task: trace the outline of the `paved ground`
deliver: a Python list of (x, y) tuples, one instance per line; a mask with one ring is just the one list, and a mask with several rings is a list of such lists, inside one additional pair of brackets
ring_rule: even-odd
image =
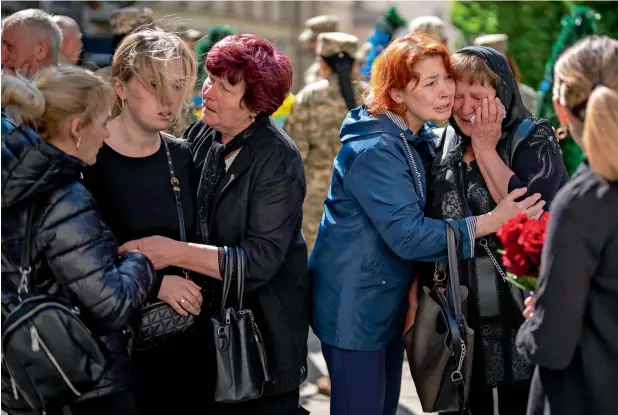
[[(307, 382), (301, 388), (301, 404), (314, 415), (329, 415), (329, 398), (317, 392), (317, 387), (313, 384), (320, 376), (327, 375), (327, 367), (321, 353), (319, 340), (310, 332), (309, 343), (309, 370)], [(402, 381), (402, 385), (399, 408), (396, 415), (421, 415), (423, 414), (410, 373), (407, 362), (404, 362)]]

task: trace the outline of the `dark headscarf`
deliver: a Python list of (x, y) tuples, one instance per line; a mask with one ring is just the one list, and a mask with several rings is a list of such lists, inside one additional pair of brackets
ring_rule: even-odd
[(341, 93), (349, 110), (351, 110), (357, 106), (354, 91), (352, 85), (352, 75), (354, 62), (355, 60), (346, 53), (341, 52), (337, 54), (322, 58), (331, 69), (337, 74)]
[[(470, 46), (460, 50), (455, 54), (472, 54), (480, 57), (499, 78), (499, 82), (496, 88), (498, 97), (504, 106), (506, 116), (502, 123), (502, 135), (501, 140), (514, 134), (516, 129), (523, 120), (527, 118), (532, 118), (532, 114), (525, 108), (519, 91), (519, 87), (509, 66), (506, 58), (499, 52), (492, 48), (481, 46)], [(464, 141), (468, 143), (472, 140), (470, 137), (462, 133), (453, 116), (449, 119), (450, 124)]]

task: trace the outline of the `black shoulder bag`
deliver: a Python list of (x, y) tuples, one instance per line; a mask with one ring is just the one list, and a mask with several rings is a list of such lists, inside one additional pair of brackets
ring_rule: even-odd
[(26, 213), (25, 236), (22, 251), (21, 265), (19, 269), (21, 280), (17, 292), (2, 290), (2, 361), (9, 375), (14, 399), (24, 398), (27, 404), (38, 412), (44, 412), (46, 404), (67, 404), (92, 389), (102, 377), (107, 366), (107, 353), (105, 348), (79, 318), (80, 311), (71, 305), (68, 300), (57, 296), (36, 293), (31, 256), (33, 219), (35, 207), (30, 205)]
[(431, 289), (424, 287), (419, 301), (415, 323), (403, 338), (413, 380), (414, 379), (418, 394), (424, 412), (458, 412), (464, 414), (467, 410), (467, 400), (472, 371), (474, 332), (467, 325), (462, 305), (467, 300), (468, 292), (466, 287), (459, 284), (459, 262), (457, 252), (460, 232), (452, 222), (447, 221), (448, 266), (441, 264), (434, 273), (434, 285)]
[[(266, 383), (272, 381), (272, 377), (263, 341), (251, 310), (243, 308), (243, 296), (246, 260), (244, 251), (241, 247), (231, 248), (225, 247), (225, 269), (223, 279), (223, 295), (220, 315), (216, 315), (211, 318), (214, 332), (217, 367), (217, 379), (215, 393), (215, 402), (232, 403), (246, 401), (261, 397)], [(234, 268), (236, 268), (237, 292), (237, 306), (227, 306), (227, 299), (234, 276)]]
[[(181, 334), (191, 331), (194, 325), (195, 317), (191, 314), (184, 316), (179, 314), (170, 306), (161, 300), (147, 305), (141, 309), (141, 317), (137, 329), (135, 345), (135, 350), (144, 350), (152, 348), (173, 338)], [(168, 145), (164, 136), (161, 139), (166, 152), (172, 190), (175, 198), (180, 232), (180, 241), (186, 242), (185, 224), (180, 194), (180, 183), (175, 174), (172, 160)], [(189, 279), (189, 271), (183, 270), (185, 278)]]

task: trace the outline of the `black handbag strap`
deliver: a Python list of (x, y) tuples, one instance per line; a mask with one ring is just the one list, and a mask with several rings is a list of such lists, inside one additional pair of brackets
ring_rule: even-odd
[(244, 281), (245, 277), (246, 255), (242, 247), (236, 247), (237, 255), (237, 264), (238, 262), (237, 271), (237, 287), (238, 311), (243, 310)]
[(225, 268), (223, 278), (222, 300), (221, 307), (221, 319), (225, 318), (224, 317), (227, 300), (230, 290), (231, 282), (233, 278), (234, 258), (233, 259), (234, 251), (232, 248), (227, 247), (223, 247), (224, 251), (225, 263)]
[(35, 285), (30, 277), (32, 270), (31, 266), (32, 256), (33, 219), (34, 217), (35, 205), (33, 204), (27, 207), (26, 214), (25, 227), (21, 258), (19, 270), (21, 276), (20, 285), (18, 289), (18, 293), (26, 292), (24, 293), (34, 292), (35, 288)]
[(236, 310), (239, 311), (243, 309), (244, 285), (246, 261), (246, 255), (242, 247), (238, 247), (232, 248), (223, 246), (225, 259), (225, 269), (223, 277), (223, 284), (221, 310), (221, 316), (224, 316), (228, 298), (234, 276), (236, 273), (237, 291), (237, 305)]
[(446, 220), (448, 260), (449, 267), (448, 278), (448, 296), (447, 300), (449, 307), (449, 311), (453, 311), (453, 315), (448, 317), (449, 330), (451, 335), (454, 357), (456, 364), (456, 369), (451, 375), (451, 379), (455, 384), (459, 396), (460, 406), (460, 413), (467, 412), (467, 407), (464, 378), (461, 371), (466, 353), (465, 337), (466, 333), (466, 322), (463, 314), (459, 273), (459, 267), (458, 248), (461, 237), (461, 233), (455, 222), (451, 220)]
[(174, 167), (171, 155), (167, 141), (166, 137), (161, 133), (161, 139), (166, 153), (168, 164), (168, 168), (170, 176), (170, 181), (173, 193), (175, 198), (178, 218), (180, 231), (180, 241), (186, 242), (186, 234), (184, 217), (181, 200), (181, 194), (180, 183), (175, 174)]

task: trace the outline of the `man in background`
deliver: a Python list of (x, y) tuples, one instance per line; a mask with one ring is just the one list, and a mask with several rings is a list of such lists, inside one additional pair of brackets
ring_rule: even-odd
[(75, 20), (70, 17), (61, 15), (54, 15), (53, 19), (60, 29), (62, 33), (62, 43), (60, 49), (59, 63), (67, 65), (76, 65), (80, 58), (83, 47), (82, 37), (82, 33), (78, 24)]
[(2, 58), (3, 72), (19, 73), (27, 77), (32, 77), (42, 68), (58, 64), (62, 39), (62, 32), (50, 15), (41, 10), (35, 9), (27, 9), (15, 13), (5, 18), (2, 22)]

